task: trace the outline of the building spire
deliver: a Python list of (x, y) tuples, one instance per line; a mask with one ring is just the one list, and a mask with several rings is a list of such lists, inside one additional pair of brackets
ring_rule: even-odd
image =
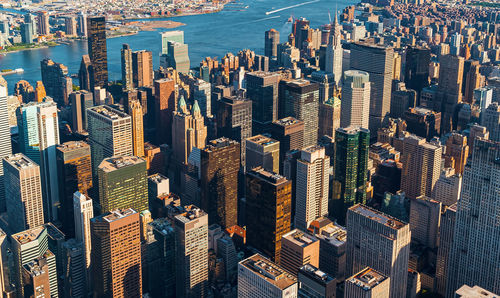
[(179, 99), (178, 106), (178, 112), (180, 113), (184, 113), (185, 115), (186, 111), (186, 103), (183, 95), (181, 95)]

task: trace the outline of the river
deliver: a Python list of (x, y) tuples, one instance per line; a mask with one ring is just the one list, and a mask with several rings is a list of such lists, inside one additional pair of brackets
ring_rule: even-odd
[[(281, 41), (285, 41), (291, 30), (291, 25), (287, 24), (287, 20), (292, 14), (295, 18), (304, 17), (310, 20), (313, 28), (329, 22), (329, 11), (333, 19), (336, 5), (340, 9), (353, 4), (353, 0), (341, 0), (337, 1), (323, 0), (283, 10), (266, 16), (266, 12), (276, 10), (305, 2), (301, 0), (239, 0), (237, 5), (229, 5), (221, 12), (209, 14), (176, 17), (172, 19), (187, 25), (172, 30), (184, 30), (185, 41), (189, 46), (189, 54), (192, 66), (197, 66), (204, 57), (209, 56), (221, 58), (227, 52), (237, 53), (241, 49), (252, 49), (258, 54), (263, 54), (264, 42), (264, 31), (274, 28), (280, 32)], [(49, 58), (68, 67), (70, 74), (77, 73), (82, 55), (87, 53), (87, 43), (83, 41), (76, 41), (67, 45), (63, 44), (55, 47), (9, 53), (5, 55), (0, 55), (0, 69), (9, 69), (24, 68), (24, 73), (4, 76), (9, 86), (9, 93), (12, 93), (15, 83), (23, 78), (33, 85), (37, 80), (41, 80), (40, 67), (40, 61), (45, 58)], [(135, 35), (107, 39), (109, 80), (121, 79), (120, 50), (123, 43), (128, 43), (133, 50), (149, 50), (153, 52), (153, 64), (156, 69), (159, 64), (159, 55), (161, 48), (161, 39), (159, 33), (167, 30), (161, 29), (155, 31), (142, 31)], [(247, 9), (240, 11), (235, 10), (248, 5)]]

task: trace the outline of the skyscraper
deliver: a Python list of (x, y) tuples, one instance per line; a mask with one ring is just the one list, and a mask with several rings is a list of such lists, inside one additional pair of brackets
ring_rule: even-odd
[(188, 109), (183, 96), (181, 96), (177, 110), (173, 115), (172, 132), (173, 140), (177, 140), (173, 144), (173, 152), (175, 160), (183, 164), (188, 164), (188, 158), (193, 148), (203, 149), (205, 147), (207, 136), (207, 128), (204, 123), (204, 117), (202, 116), (200, 108), (197, 101), (195, 101), (190, 112)]
[(132, 127), (132, 133), (133, 153), (135, 156), (144, 157), (144, 135), (143, 116), (142, 107), (139, 101), (135, 100), (129, 103), (129, 113), (131, 117)]
[(290, 150), (299, 150), (303, 148), (304, 130), (304, 122), (292, 117), (287, 117), (273, 122), (271, 128), (271, 135), (273, 139), (279, 141), (280, 145), (280, 155), (279, 160), (281, 161), (279, 164), (280, 171), (279, 173), (283, 174), (283, 166), (285, 159), (285, 154)]
[(274, 29), (271, 29), (265, 32), (265, 40), (264, 55), (270, 58), (277, 57), (277, 47), (280, 42), (280, 35), (278, 31)]
[(208, 215), (202, 210), (193, 205), (189, 205), (184, 207), (180, 213), (174, 216), (174, 224), (176, 239), (176, 295), (183, 298), (192, 297), (206, 297), (207, 293), (208, 273)]
[(309, 264), (315, 267), (319, 267), (319, 249), (320, 243), (318, 239), (311, 235), (303, 231), (295, 229), (283, 235), (281, 243), (282, 246), (280, 260), (280, 265), (289, 272), (297, 275), (301, 267), (307, 264)]
[(86, 37), (87, 35), (87, 16), (85, 12), (80, 12), (78, 15), (78, 35), (81, 36)]
[(50, 35), (50, 29), (49, 18), (50, 18), (49, 14), (45, 11), (41, 11), (37, 13), (38, 29), (39, 36), (40, 35)]
[(73, 87), (72, 82), (68, 75), (68, 69), (64, 64), (57, 63), (47, 58), (41, 61), (41, 71), (42, 81), (46, 91), (46, 94), (51, 97), (57, 102), (61, 105), (69, 105), (68, 97), (71, 92)]
[(406, 295), (409, 256), (410, 248), (410, 232), (409, 225), (383, 213), (363, 205), (358, 204), (348, 209), (347, 216), (347, 272), (349, 276), (369, 266), (390, 278), (390, 288), (389, 297), (405, 297)]
[(199, 106), (201, 111), (201, 114), (206, 117), (212, 117), (211, 89), (211, 85), (210, 83), (200, 79), (195, 81), (194, 86), (193, 95), (194, 100), (198, 101)]
[(76, 191), (87, 194), (92, 185), (92, 175), (90, 150), (90, 146), (86, 143), (82, 141), (70, 141), (57, 146), (57, 163), (59, 183), (60, 205), (60, 219), (62, 223), (62, 228), (65, 234), (71, 239), (74, 235), (74, 228), (73, 196)]
[(433, 249), (438, 247), (438, 234), (440, 225), (441, 211), (442, 203), (425, 196), (420, 196), (414, 199), (411, 199), (410, 208), (410, 216), (409, 221), (411, 233), (411, 238), (413, 243), (417, 243)]
[(84, 195), (79, 192), (75, 192), (73, 198), (75, 235), (76, 240), (82, 243), (84, 252), (85, 265), (86, 271), (86, 279), (87, 287), (91, 284), (90, 275), (91, 253), (92, 249), (90, 221), (94, 216), (92, 199)]
[(203, 209), (207, 211), (210, 224), (216, 223), (225, 228), (229, 228), (237, 224), (237, 209), (238, 174), (240, 166), (239, 143), (233, 140), (226, 138), (221, 138), (210, 141), (205, 148), (201, 150), (201, 205)]
[(436, 182), (433, 188), (432, 193), (432, 198), (442, 203), (443, 206), (450, 206), (456, 203), (459, 199), (462, 187), (462, 174), (455, 174), (454, 168), (444, 168), (441, 172), (440, 176)]
[(452, 167), (455, 169), (455, 173), (462, 174), (468, 158), (469, 154), (469, 147), (467, 143), (467, 137), (453, 131), (446, 141), (445, 149), (443, 154), (445, 161), (445, 167)]
[(172, 115), (177, 107), (176, 85), (174, 79), (162, 79), (154, 81), (155, 107), (154, 113), (155, 117), (157, 144), (172, 144), (172, 129), (164, 129), (172, 126)]
[(27, 44), (33, 43), (34, 36), (33, 29), (33, 25), (30, 23), (24, 23), (20, 25), (20, 30), (22, 41), (22, 43)]
[(495, 141), (500, 142), (500, 105), (496, 102), (494, 102), (488, 106), (488, 107), (484, 112), (481, 123), (482, 126), (486, 127), (489, 132), (489, 139)]
[(390, 293), (390, 278), (387, 276), (367, 266), (366, 268), (356, 273), (345, 281), (345, 290), (344, 294), (346, 297), (359, 298), (384, 297), (389, 297)]
[(359, 126), (367, 129), (369, 125), (370, 103), (371, 85), (369, 75), (367, 72), (354, 70), (349, 70), (344, 73), (341, 106), (341, 111), (343, 111), (340, 116), (340, 127)]
[[(0, 158), (1, 159), (8, 156), (12, 153), (12, 149), (10, 137), (9, 113), (8, 108), (8, 101), (7, 97), (0, 94)], [(0, 162), (0, 211), (6, 211), (6, 206), (5, 202), (6, 200), (4, 186), (4, 175), (3, 164), (4, 163)], [(0, 93), (2, 88), (2, 83), (0, 81)], [(1, 81), (4, 78), (0, 78)]]
[(434, 137), (439, 135), (441, 124), (441, 113), (433, 111), (429, 109), (420, 107), (415, 107), (406, 110), (403, 115), (403, 120), (405, 120), (407, 127), (407, 131), (425, 139), (429, 141)]
[(64, 18), (65, 22), (65, 31), (67, 36), (77, 36), (77, 25), (76, 18), (73, 16), (68, 16)]
[(401, 159), (403, 166), (401, 177), (401, 190), (405, 192), (406, 196), (410, 198), (415, 198), (422, 195), (430, 197), (435, 184), (439, 177), (441, 170), (441, 163), (442, 147), (434, 144), (428, 143), (422, 138), (413, 135), (409, 135), (403, 139), (403, 153)]
[(298, 286), (297, 282), (297, 278), (289, 273), (281, 267), (259, 254), (256, 254), (238, 263), (238, 297), (245, 298), (270, 297), (277, 297), (288, 298), (297, 297)]
[(299, 79), (291, 81), (280, 81), (280, 102), (281, 100), (280, 108), (283, 108), (284, 116), (291, 116), (304, 122), (304, 147), (315, 145), (317, 144), (318, 134), (318, 117), (319, 95), (319, 85), (303, 79)]
[(134, 86), (133, 78), (132, 57), (132, 51), (129, 45), (128, 44), (124, 44), (122, 45), (121, 54), (121, 64), (122, 82), (124, 90), (131, 90)]
[(316, 219), (328, 214), (329, 173), (330, 162), (330, 158), (325, 155), (325, 149), (318, 146), (310, 146), (300, 151), (300, 159), (297, 160), (296, 183), (295, 187), (296, 191), (296, 202), (295, 227), (306, 231), (310, 223)]
[(281, 76), (277, 73), (273, 73), (261, 71), (254, 72), (250, 72), (244, 76), (247, 82), (247, 96), (252, 102), (252, 117), (254, 134), (268, 132), (270, 124), (274, 121), (278, 119), (278, 86)]
[(407, 88), (415, 90), (417, 93), (417, 99), (421, 98), (419, 97), (420, 93), (422, 89), (429, 86), (429, 68), (431, 53), (430, 49), (421, 47), (412, 47), (407, 48), (405, 55), (406, 55), (404, 74), (404, 80)]
[(62, 263), (64, 278), (64, 282), (59, 284), (63, 293), (64, 297), (84, 297), (87, 291), (85, 257), (84, 251), (82, 243), (73, 238), (72, 238), (63, 243), (62, 248), (62, 256), (63, 258)]
[(186, 44), (173, 41), (168, 41), (168, 47), (167, 66), (172, 67), (178, 71), (178, 72), (188, 74), (190, 69), (190, 61), (188, 53), (188, 45)]
[(105, 159), (101, 162), (98, 169), (99, 187), (99, 200), (101, 213), (105, 213), (117, 209), (126, 209), (131, 208), (139, 212), (148, 209), (147, 176), (146, 162), (141, 158), (134, 156), (125, 156), (121, 157), (113, 157)]
[(450, 132), (454, 126), (452, 122), (453, 114), (457, 105), (462, 101), (462, 95), (461, 91), (462, 87), (464, 62), (464, 58), (462, 57), (450, 55), (440, 56), (438, 91), (436, 95), (436, 100), (433, 109), (436, 111), (440, 111), (442, 115), (441, 132), (442, 133)]
[(85, 134), (87, 130), (87, 121), (88, 123), (87, 114), (87, 109), (93, 106), (93, 94), (85, 90), (80, 90), (82, 91), (77, 91), (70, 93), (69, 98), (70, 103), (71, 101), (72, 123), (72, 128), (74, 132)]
[(390, 111), (391, 90), (392, 86), (394, 55), (394, 49), (391, 47), (382, 46), (371, 44), (356, 42), (351, 47), (350, 65), (351, 69), (364, 71), (369, 74), (369, 79), (372, 84), (370, 99), (369, 118), (369, 127), (370, 131), (377, 131), (386, 120)]
[(341, 109), (341, 99), (333, 97), (324, 102), (320, 103), (319, 108), (319, 133), (318, 135), (320, 138), (325, 135), (330, 137), (334, 139), (335, 137), (335, 133), (336, 129), (340, 127)]
[(335, 297), (337, 285), (337, 281), (330, 275), (309, 264), (306, 264), (300, 268), (298, 272), (299, 290), (299, 297)]
[(152, 51), (140, 50), (142, 51), (138, 51), (132, 52), (132, 67), (133, 79), (134, 87), (136, 88), (153, 86), (153, 82), (154, 78), (153, 72)]
[(337, 129), (335, 143), (336, 143), (335, 158), (335, 181), (339, 183), (340, 187), (335, 188), (338, 193), (334, 194), (335, 206), (330, 206), (336, 218), (341, 224), (345, 223), (345, 215), (348, 208), (358, 203), (366, 204), (366, 191), (368, 158), (370, 133), (367, 129), (351, 126), (350, 127)]
[(89, 55), (83, 55), (82, 58), (80, 65), (80, 70), (79, 68), (78, 77), (81, 91), (82, 90), (92, 91), (94, 90), (91, 86), (92, 70), (92, 66)]
[(92, 91), (96, 87), (100, 87), (104, 88), (107, 87), (108, 79), (107, 51), (106, 34), (106, 20), (104, 16), (98, 17), (87, 17), (88, 50), (89, 56), (92, 66), (92, 75), (90, 79), (90, 87)]
[(94, 295), (98, 297), (142, 297), (141, 254), (140, 232), (139, 221), (139, 213), (131, 209), (109, 211), (91, 220), (92, 250), (92, 273), (93, 281), (92, 283)]
[(279, 151), (280, 146), (278, 141), (263, 135), (258, 135), (251, 137), (246, 140), (246, 169), (250, 170), (256, 167), (263, 167), (267, 171), (275, 173), (279, 173), (279, 162), (280, 164), (279, 156), (280, 152)]
[(41, 185), (40, 170), (39, 166), (23, 154), (20, 153), (8, 156), (3, 159), (6, 206), (9, 217), (9, 226), (14, 233), (16, 233), (43, 225), (44, 221), (42, 192), (41, 191)]
[(173, 42), (184, 43), (184, 31), (176, 30), (172, 31), (161, 32), (162, 44), (162, 54), (169, 54), (168, 49), (168, 42)]
[(454, 233), (455, 221), (456, 217), (457, 205), (453, 204), (445, 209), (441, 216), (441, 221), (439, 231), (439, 244), (437, 252), (436, 269), (436, 292), (444, 297), (446, 293), (446, 286), (448, 279), (448, 272), (449, 256), (453, 241)]
[(336, 86), (339, 88), (342, 77), (342, 71), (343, 49), (341, 43), (341, 36), (340, 31), (342, 26), (338, 24), (337, 16), (336, 14), (333, 26), (333, 34), (330, 34), (328, 44), (326, 49), (325, 60), (325, 72), (333, 73)]
[(21, 147), (21, 151), (29, 158), (40, 165), (40, 172), (42, 180), (42, 189), (44, 200), (44, 215), (48, 221), (58, 219), (57, 211), (59, 203), (59, 193), (56, 154), (56, 147), (59, 143), (59, 131), (57, 105), (51, 101), (45, 102), (37, 103), (31, 102), (22, 106), (18, 111), (18, 124)]
[(130, 116), (106, 105), (93, 107), (87, 110), (89, 139), (89, 145), (91, 146), (92, 172), (95, 181), (97, 177), (97, 169), (102, 161), (107, 157), (118, 156), (129, 156), (133, 155), (132, 131), (132, 121)]
[(449, 259), (448, 270), (447, 297), (464, 284), (477, 285), (489, 291), (496, 293), (500, 292), (500, 272), (496, 269), (500, 268), (500, 251), (497, 247), (500, 237), (500, 230), (497, 225), (500, 202), (498, 195), (500, 191), (500, 142), (476, 139), (470, 163), (465, 166), (461, 197), (457, 204), (456, 220), (453, 241)]
[(281, 239), (284, 234), (289, 232), (291, 223), (291, 201), (292, 183), (284, 177), (280, 175), (272, 173), (261, 168), (257, 168), (246, 172), (246, 206), (245, 213), (246, 217), (245, 222), (247, 226), (247, 243), (261, 251), (275, 262), (280, 264), (281, 246)]

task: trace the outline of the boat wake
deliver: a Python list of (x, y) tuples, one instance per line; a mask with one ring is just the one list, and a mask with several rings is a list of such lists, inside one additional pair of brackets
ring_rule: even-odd
[(315, 0), (311, 1), (305, 2), (290, 6), (269, 11), (265, 13), (267, 15), (274, 14), (274, 13), (289, 9), (305, 5), (315, 3), (321, 1), (319, 0)]

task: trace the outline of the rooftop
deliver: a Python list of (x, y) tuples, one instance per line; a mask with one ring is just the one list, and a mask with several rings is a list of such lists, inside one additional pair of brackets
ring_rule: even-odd
[(70, 141), (68, 142), (67, 142), (57, 145), (57, 150), (61, 151), (62, 152), (68, 152), (72, 151), (76, 149), (85, 148), (90, 148), (89, 144), (83, 141)]
[(103, 160), (99, 166), (99, 169), (101, 169), (106, 172), (110, 172), (116, 170), (133, 165), (134, 165), (146, 162), (142, 158), (135, 156), (121, 156), (119, 157), (114, 157), (108, 158)]
[(280, 289), (283, 290), (289, 287), (297, 282), (296, 278), (274, 263), (269, 260), (258, 254), (256, 254), (240, 262), (241, 265), (252, 271), (265, 280)]
[(273, 123), (284, 127), (299, 124), (304, 122), (293, 117), (287, 117), (274, 121)]
[(332, 222), (332, 221), (325, 217), (317, 219), (311, 223), (308, 230), (318, 238), (324, 240), (337, 247), (342, 245), (346, 243), (347, 237), (347, 232), (345, 228)]
[(18, 153), (5, 157), (5, 161), (12, 165), (14, 167), (20, 170), (25, 169), (31, 167), (38, 167), (38, 165), (22, 153)]
[(110, 223), (115, 221), (133, 214), (134, 214), (138, 213), (134, 210), (130, 208), (122, 210), (118, 209), (110, 212), (109, 214), (102, 216), (102, 220)]
[(40, 226), (35, 228), (31, 229), (12, 235), (12, 238), (16, 241), (22, 245), (29, 243), (37, 239), (40, 235), (45, 230), (45, 226)]
[(357, 205), (350, 207), (349, 210), (371, 219), (379, 223), (397, 230), (407, 225), (403, 222), (382, 212), (360, 204)]
[(158, 173), (148, 176), (148, 180), (156, 184), (159, 184), (166, 181), (169, 181), (169, 179), (163, 175), (159, 173)]
[(275, 144), (277, 141), (269, 137), (262, 135), (259, 134), (246, 139), (246, 142), (251, 142), (260, 145), (265, 146), (273, 144)]
[(318, 241), (318, 239), (300, 230), (296, 229), (282, 236), (284, 237), (281, 238), (285, 238), (296, 245), (302, 247), (306, 247), (312, 244), (313, 243)]
[(119, 120), (125, 118), (130, 118), (129, 114), (124, 113), (106, 105), (102, 105), (100, 106), (92, 107), (87, 110), (91, 111), (111, 120)]
[(182, 208), (182, 212), (174, 217), (176, 218), (176, 219), (184, 223), (187, 223), (191, 221), (206, 215), (208, 214), (202, 210), (194, 205), (187, 205)]
[(247, 174), (255, 176), (274, 184), (280, 184), (287, 181), (285, 177), (275, 173), (267, 171), (261, 167), (258, 167), (251, 170), (249, 170)]
[(382, 273), (378, 272), (373, 269), (369, 267), (368, 267), (349, 278), (347, 282), (348, 282), (352, 283), (361, 288), (364, 288), (362, 289), (368, 291), (370, 290), (379, 284), (383, 281), (387, 279), (387, 276), (383, 275)]
[(337, 132), (340, 132), (346, 134), (356, 134), (359, 132), (364, 132), (369, 134), (370, 132), (368, 129), (357, 126), (350, 126), (343, 128), (341, 127), (336, 129)]
[(334, 280), (334, 278), (326, 273), (313, 266), (309, 264), (305, 264), (307, 265), (302, 266), (299, 271), (299, 274), (303, 274), (312, 279), (324, 285), (325, 285)]
[(213, 150), (216, 151), (217, 149), (226, 147), (233, 144), (238, 144), (238, 142), (234, 140), (224, 137), (222, 137), (217, 139), (209, 141), (206, 146), (203, 150), (209, 152)]

